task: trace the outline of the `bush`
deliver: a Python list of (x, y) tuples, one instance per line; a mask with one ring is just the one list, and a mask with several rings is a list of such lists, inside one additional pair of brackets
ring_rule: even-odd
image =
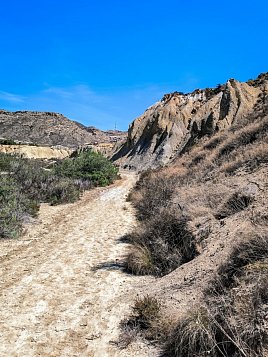
[(140, 178), (131, 194), (129, 198), (136, 209), (136, 215), (140, 222), (137, 228), (127, 237), (127, 241), (132, 244), (130, 251), (126, 258), (126, 262), (127, 270), (136, 275), (151, 274), (158, 276), (162, 276), (169, 273), (181, 265), (191, 260), (197, 255), (197, 251), (195, 243), (195, 238), (188, 227), (188, 221), (186, 217), (182, 217), (180, 213), (175, 210), (172, 204), (172, 197), (178, 181), (176, 177), (176, 172), (170, 171), (166, 174), (162, 174), (161, 170), (159, 171), (145, 172), (140, 175)]
[(143, 223), (142, 227), (128, 236), (128, 241), (133, 245), (127, 257), (127, 269), (134, 274), (153, 274), (158, 276), (162, 276), (169, 273), (181, 265), (193, 259), (197, 254), (194, 237), (187, 227), (187, 219), (176, 216), (176, 213), (168, 209), (164, 209), (158, 216)]
[(68, 177), (74, 179), (79, 179), (91, 181), (94, 185), (99, 186), (105, 186), (112, 183), (116, 179), (118, 175), (118, 169), (107, 159), (99, 153), (91, 151), (87, 151), (80, 153), (77, 157), (65, 159), (58, 163), (54, 168), (54, 172), (58, 175), (62, 177)]
[(165, 175), (150, 173), (152, 174), (147, 173), (142, 175), (137, 183), (135, 188), (132, 193), (130, 198), (132, 202), (137, 211), (137, 218), (140, 220), (145, 220), (157, 215), (162, 208), (167, 206), (170, 202), (175, 187), (176, 181), (173, 177), (166, 177)]
[(14, 140), (10, 139), (0, 139), (0, 145), (15, 145), (17, 144)]
[(18, 185), (15, 180), (5, 177), (0, 176), (0, 238), (14, 238), (18, 237), (21, 231), (22, 227), (22, 223), (25, 218), (30, 215), (34, 216), (37, 214), (39, 207), (38, 201), (29, 199), (20, 189)]
[(80, 192), (81, 192), (79, 188), (72, 180), (68, 179), (58, 179), (58, 180), (48, 187), (47, 194), (47, 200), (45, 200), (53, 205), (55, 205), (65, 203), (70, 203), (74, 202), (78, 200), (80, 196)]
[(19, 236), (23, 222), (29, 216), (33, 216), (37, 214), (40, 202), (47, 202), (54, 205), (64, 203), (73, 202), (77, 200), (83, 190), (91, 188), (97, 185), (106, 185), (114, 181), (117, 175), (117, 171), (111, 163), (99, 154), (91, 153), (83, 153), (73, 159), (65, 159), (53, 165), (43, 160), (34, 160), (26, 159), (11, 155), (4, 154), (0, 154), (0, 237), (6, 238)]
[(0, 153), (0, 172), (6, 171), (10, 171), (11, 169), (11, 165), (18, 161), (19, 159), (19, 157), (8, 154)]

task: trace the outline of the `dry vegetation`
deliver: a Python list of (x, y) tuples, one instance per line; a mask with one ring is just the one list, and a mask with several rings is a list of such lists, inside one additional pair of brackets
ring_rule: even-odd
[(205, 292), (204, 303), (195, 310), (187, 313), (179, 322), (177, 326), (168, 338), (164, 348), (164, 356), (216, 356), (263, 356), (268, 347), (267, 314), (268, 290), (267, 276), (268, 270), (268, 237), (255, 236), (235, 246), (226, 262), (218, 268), (217, 273)]
[[(151, 274), (160, 278), (154, 289), (154, 296), (144, 298), (143, 305), (140, 297), (136, 303), (140, 309), (144, 309), (148, 323), (144, 325), (137, 322), (144, 313), (133, 307), (134, 316), (124, 323), (124, 330), (133, 328), (149, 340), (151, 333), (162, 346), (162, 356), (171, 357), (197, 356), (256, 357), (268, 356), (268, 293), (267, 276), (268, 270), (267, 197), (268, 135), (268, 101), (267, 94), (264, 90), (255, 108), (255, 112), (225, 132), (219, 132), (210, 137), (204, 138), (190, 151), (174, 161), (171, 166), (142, 174), (135, 188), (129, 197), (136, 209), (138, 221), (137, 228), (127, 237), (131, 246), (127, 259), (128, 270), (135, 274)], [(173, 307), (177, 292), (171, 293), (165, 292), (172, 290), (170, 285), (180, 281), (180, 275), (194, 268), (195, 260), (205, 265), (203, 276), (195, 278), (191, 292), (195, 294), (196, 304), (180, 311), (178, 304)], [(148, 308), (148, 304), (157, 304), (154, 299), (165, 300), (167, 307), (163, 308), (160, 302), (157, 315)], [(168, 309), (178, 314), (175, 323), (166, 328), (164, 321), (168, 319)], [(217, 256), (217, 262), (210, 265), (210, 269), (206, 268), (206, 260), (211, 256)], [(154, 326), (158, 326), (156, 334)], [(167, 277), (172, 272), (172, 278)]]

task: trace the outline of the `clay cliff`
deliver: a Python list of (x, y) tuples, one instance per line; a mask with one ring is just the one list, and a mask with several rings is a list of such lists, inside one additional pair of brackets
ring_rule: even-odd
[(253, 111), (255, 106), (260, 100), (264, 92), (268, 90), (268, 73), (263, 73), (255, 80), (250, 80), (247, 82), (240, 82), (234, 79), (228, 80), (226, 84), (217, 86), (216, 88), (207, 88), (203, 90), (198, 89), (191, 93), (185, 94), (178, 92), (167, 94), (158, 102), (146, 110), (144, 114), (139, 117), (130, 125), (126, 142), (117, 148), (112, 158), (116, 162), (126, 168), (143, 169), (160, 166), (169, 162), (180, 154), (186, 151), (197, 141), (204, 136), (208, 136), (218, 131), (224, 130), (235, 124), (239, 123)]
[(71, 120), (58, 113), (48, 112), (37, 112), (23, 111), (11, 112), (3, 110), (0, 110), (0, 137), (22, 142), (34, 143), (39, 145), (52, 146), (60, 145), (66, 147), (78, 147), (87, 144), (96, 144), (106, 142), (113, 142), (125, 136), (125, 132), (113, 131), (107, 131), (107, 132), (99, 130), (94, 127), (87, 127), (81, 124)]
[(15, 154), (25, 158), (28, 158), (33, 159), (31, 158), (40, 159), (63, 159), (66, 157), (70, 156), (72, 154), (73, 150), (69, 148), (60, 148), (44, 146), (22, 145), (1, 145), (0, 143), (0, 153), (11, 154)]

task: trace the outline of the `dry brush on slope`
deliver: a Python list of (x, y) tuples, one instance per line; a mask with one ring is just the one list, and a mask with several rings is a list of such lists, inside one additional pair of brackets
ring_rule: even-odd
[(176, 327), (165, 343), (163, 356), (169, 357), (178, 356), (211, 356), (216, 357), (241, 356), (265, 356), (268, 346), (268, 317), (267, 313), (268, 293), (267, 275), (268, 271), (268, 237), (255, 235), (236, 245), (224, 264), (219, 267), (215, 276), (206, 289), (204, 303), (194, 310), (188, 312), (181, 318)]
[[(229, 129), (204, 138), (189, 151), (173, 162), (170, 166), (142, 174), (140, 179), (130, 197), (137, 211), (138, 225), (128, 239), (132, 245), (127, 259), (128, 269), (136, 274), (153, 274), (160, 277), (150, 288), (152, 297), (165, 302), (166, 306), (160, 309), (157, 327), (164, 316), (169, 319), (170, 310), (175, 321), (168, 330), (162, 325), (166, 341), (162, 348), (162, 356), (224, 356), (228, 357), (243, 356), (251, 357), (266, 356), (268, 352), (268, 311), (267, 262), (268, 256), (267, 215), (268, 123), (266, 94), (256, 106), (254, 112)], [(147, 338), (153, 330), (155, 322), (144, 331), (140, 329), (140, 333)], [(190, 250), (193, 254), (182, 260), (181, 246)], [(163, 342), (163, 335), (159, 332), (159, 343)], [(183, 222), (183, 229), (176, 229)]]

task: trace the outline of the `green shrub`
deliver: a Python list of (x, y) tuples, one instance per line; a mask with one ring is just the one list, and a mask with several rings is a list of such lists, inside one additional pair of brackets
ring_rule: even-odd
[(19, 159), (19, 157), (12, 155), (8, 154), (0, 153), (0, 172), (6, 171), (10, 171), (11, 169), (11, 165), (18, 161)]
[(118, 171), (109, 161), (99, 154), (91, 152), (82, 153), (77, 157), (73, 159), (65, 159), (53, 165), (43, 160), (33, 160), (0, 153), (0, 237), (16, 237), (20, 234), (22, 225), (27, 216), (35, 216), (38, 211), (40, 202), (47, 202), (54, 205), (63, 203), (74, 202), (79, 198), (81, 192), (94, 186), (99, 185), (104, 186), (109, 184), (115, 180)]
[(28, 215), (35, 216), (39, 209), (39, 205), (37, 201), (29, 199), (20, 189), (16, 181), (8, 177), (4, 177), (0, 176), (0, 238), (14, 238), (18, 237), (21, 231), (23, 221)]
[(59, 179), (52, 183), (53, 184), (48, 187), (47, 194), (47, 201), (53, 205), (55, 205), (65, 203), (70, 203), (74, 202), (79, 199), (80, 195), (80, 191), (79, 188), (72, 180), (68, 179)]
[(17, 144), (14, 140), (10, 139), (0, 139), (0, 145), (15, 145)]
[(65, 159), (58, 163), (54, 168), (54, 172), (58, 175), (63, 177), (67, 177), (75, 179), (79, 179), (88, 180), (99, 186), (105, 186), (112, 183), (116, 179), (118, 175), (118, 169), (107, 159), (102, 155), (98, 153), (91, 151), (87, 151), (80, 153), (77, 157)]

